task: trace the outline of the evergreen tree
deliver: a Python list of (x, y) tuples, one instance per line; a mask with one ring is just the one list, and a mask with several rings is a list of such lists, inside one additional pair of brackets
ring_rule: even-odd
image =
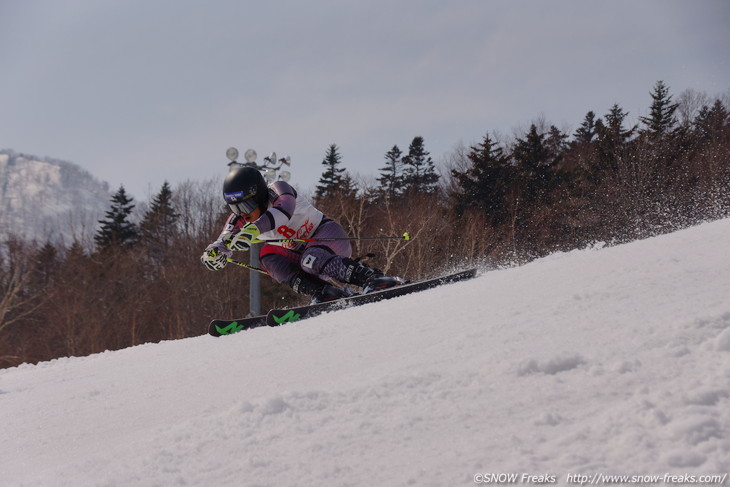
[(399, 195), (403, 184), (401, 171), (402, 161), (402, 151), (395, 144), (392, 149), (385, 154), (386, 166), (380, 169), (380, 176), (377, 180), (384, 195), (389, 198), (393, 198)]
[(517, 173), (518, 183), (526, 203), (533, 203), (542, 201), (552, 187), (553, 181), (553, 174), (550, 162), (550, 153), (545, 143), (545, 135), (538, 133), (536, 125), (532, 124), (524, 139), (517, 139), (512, 151), (512, 156), (515, 162)]
[(598, 169), (611, 169), (615, 172), (618, 168), (618, 160), (620, 159), (628, 141), (633, 137), (638, 125), (628, 128), (624, 128), (624, 122), (629, 113), (623, 111), (618, 104), (614, 104), (608, 113), (604, 116), (605, 122), (597, 125), (597, 144), (596, 148), (598, 163)]
[(628, 113), (623, 111), (618, 104), (614, 104), (610, 110), (605, 116), (606, 123), (603, 125), (604, 131), (602, 132), (599, 131), (599, 135), (606, 138), (610, 138), (616, 142), (621, 143), (627, 142), (634, 134), (638, 127), (638, 124), (628, 129), (624, 129), (623, 125)]
[(343, 198), (349, 199), (353, 199), (356, 197), (358, 189), (358, 185), (347, 171), (342, 175), (340, 184), (336, 190), (337, 196)]
[(113, 196), (111, 200), (112, 204), (110, 210), (105, 213), (106, 219), (97, 221), (101, 224), (101, 226), (94, 238), (98, 248), (102, 250), (112, 247), (120, 247), (124, 248), (131, 247), (136, 243), (138, 235), (138, 230), (136, 225), (129, 221), (129, 217), (135, 205), (132, 204), (133, 198), (127, 195), (122, 185), (119, 189)]
[(595, 114), (593, 111), (589, 111), (586, 115), (583, 122), (574, 134), (576, 144), (590, 144), (596, 134), (596, 126), (601, 122), (600, 117), (597, 121), (595, 118)]
[(404, 193), (415, 193), (432, 194), (436, 192), (438, 188), (439, 177), (435, 170), (435, 165), (429, 154), (425, 149), (423, 137), (416, 136), (412, 141), (409, 147), (409, 152), (402, 160), (404, 168), (403, 175), (403, 183)]
[(470, 147), (470, 151), (467, 156), (472, 166), (463, 172), (452, 170), (452, 175), (458, 183), (460, 191), (453, 195), (456, 212), (460, 216), (468, 208), (475, 208), (480, 209), (495, 228), (507, 220), (506, 199), (512, 173), (508, 159), (504, 154), (502, 149), (486, 134), (480, 144)]
[(55, 245), (48, 241), (37, 251), (35, 258), (35, 264), (33, 268), (33, 286), (37, 286), (40, 288), (51, 285), (62, 263), (62, 259)]
[(719, 143), (726, 128), (730, 123), (730, 115), (725, 107), (718, 98), (710, 109), (706, 104), (702, 108), (694, 121), (694, 130), (698, 137), (704, 140), (711, 140)]
[[(319, 184), (316, 188), (316, 197), (319, 199), (334, 195), (338, 190), (342, 188), (345, 181), (343, 174), (346, 170), (341, 167), (341, 158), (337, 144), (331, 144), (328, 149), (322, 163), (326, 168), (319, 180)], [(349, 184), (353, 184), (350, 178)]]
[(177, 223), (179, 216), (175, 210), (172, 203), (172, 193), (169, 183), (165, 181), (160, 191), (153, 199), (149, 209), (145, 214), (142, 222), (140, 226), (140, 235), (143, 242), (149, 246), (168, 248), (171, 242), (177, 233)]
[(555, 167), (560, 163), (564, 156), (569, 144), (567, 142), (568, 134), (564, 133), (553, 125), (551, 125), (548, 132), (545, 142), (545, 146), (548, 152), (548, 165)]
[(86, 259), (86, 252), (83, 246), (80, 241), (74, 240), (72, 244), (66, 252), (65, 258), (64, 262), (67, 264), (82, 261)]
[(650, 115), (647, 117), (640, 117), (640, 121), (647, 127), (641, 132), (655, 139), (673, 135), (678, 122), (675, 112), (678, 106), (678, 103), (672, 103), (672, 97), (669, 93), (669, 89), (661, 80), (657, 82), (651, 95), (653, 100), (650, 109)]

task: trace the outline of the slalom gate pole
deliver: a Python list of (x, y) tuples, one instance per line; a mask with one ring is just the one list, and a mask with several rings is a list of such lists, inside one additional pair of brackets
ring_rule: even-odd
[(294, 238), (288, 239), (258, 240), (253, 243), (274, 243), (297, 242), (323, 242), (330, 241), (353, 240), (383, 240), (390, 239), (410, 241), (411, 237), (407, 231), (403, 235), (397, 236), (381, 236), (359, 237), (349, 237), (317, 238)]

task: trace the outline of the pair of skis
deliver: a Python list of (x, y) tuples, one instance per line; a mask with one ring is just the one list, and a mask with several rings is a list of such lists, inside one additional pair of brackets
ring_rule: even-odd
[(230, 320), (213, 320), (209, 325), (208, 331), (210, 335), (217, 337), (263, 326), (276, 326), (299, 321), (316, 316), (323, 313), (393, 298), (425, 290), (445, 284), (472, 278), (477, 274), (477, 268), (459, 272), (435, 278), (412, 282), (365, 294), (361, 294), (328, 302), (313, 304), (290, 308), (272, 309), (266, 315)]

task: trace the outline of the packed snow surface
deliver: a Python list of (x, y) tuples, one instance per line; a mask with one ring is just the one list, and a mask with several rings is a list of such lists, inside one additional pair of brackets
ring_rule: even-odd
[(393, 300), (337, 312), (289, 326), (257, 329), (222, 338), (203, 336), (0, 371), (0, 483), (4, 486), (468, 486), (518, 475), (516, 483), (606, 481), (602, 475), (627, 475), (626, 482), (669, 484), (691, 479), (729, 486), (730, 454), (730, 219), (624, 245), (556, 254), (521, 267), (481, 272), (477, 278)]

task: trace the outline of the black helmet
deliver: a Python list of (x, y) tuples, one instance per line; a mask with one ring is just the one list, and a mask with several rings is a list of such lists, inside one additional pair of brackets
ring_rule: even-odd
[(232, 212), (236, 214), (242, 213), (249, 214), (259, 207), (264, 212), (268, 207), (269, 196), (267, 185), (262, 175), (257, 169), (250, 167), (240, 167), (232, 169), (226, 177), (223, 184), (223, 194), (225, 200)]

